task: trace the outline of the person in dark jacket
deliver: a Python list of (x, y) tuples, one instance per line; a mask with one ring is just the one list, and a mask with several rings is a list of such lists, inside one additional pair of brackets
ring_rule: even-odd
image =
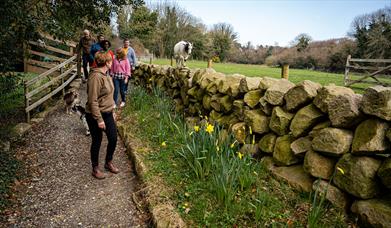
[(98, 37), (98, 41), (91, 46), (90, 53), (90, 66), (92, 67), (94, 62), (95, 54), (103, 49), (102, 45), (101, 47), (102, 41), (106, 40), (105, 39), (104, 37), (101, 33)]
[(77, 53), (79, 57), (81, 53), (82, 55), (82, 63), (84, 75), (84, 79), (87, 80), (88, 78), (89, 73), (88, 69), (88, 65), (90, 61), (90, 54), (91, 46), (97, 41), (90, 35), (90, 31), (88, 30), (84, 30), (83, 33), (83, 35), (80, 40), (78, 45), (77, 52)]

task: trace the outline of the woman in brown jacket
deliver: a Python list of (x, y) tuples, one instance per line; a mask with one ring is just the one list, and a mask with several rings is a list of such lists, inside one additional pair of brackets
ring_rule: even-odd
[(115, 174), (119, 173), (119, 171), (112, 163), (114, 151), (115, 151), (117, 140), (117, 131), (113, 113), (114, 107), (114, 98), (113, 100), (114, 88), (112, 80), (107, 74), (107, 71), (111, 68), (112, 62), (112, 58), (110, 54), (106, 52), (98, 52), (95, 56), (95, 60), (98, 68), (93, 68), (88, 78), (87, 90), (88, 98), (86, 106), (86, 117), (92, 139), (91, 149), (92, 175), (98, 179), (102, 179), (106, 177), (99, 168), (99, 152), (102, 140), (102, 131), (105, 131), (108, 141), (105, 168), (109, 171)]

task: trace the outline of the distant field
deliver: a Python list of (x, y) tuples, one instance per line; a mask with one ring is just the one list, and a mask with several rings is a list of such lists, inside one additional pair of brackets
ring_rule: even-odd
[[(214, 63), (213, 68), (218, 72), (229, 74), (235, 74), (235, 73), (253, 77), (264, 77), (264, 76), (276, 78), (281, 78), (281, 68), (271, 67), (260, 65), (235, 64), (233, 63)], [(330, 73), (317, 71), (297, 69), (289, 69), (289, 80), (295, 83), (300, 82), (304, 80), (310, 80), (325, 85), (332, 83), (338, 85), (343, 86), (343, 74)], [(192, 60), (187, 62), (187, 66), (193, 69), (196, 68), (206, 68), (207, 63), (203, 61)], [(356, 84), (351, 87), (358, 93), (362, 93), (364, 89), (370, 86), (370, 84)], [(165, 65), (170, 65), (170, 59), (154, 59), (152, 64)], [(354, 80), (357, 76), (353, 76)]]

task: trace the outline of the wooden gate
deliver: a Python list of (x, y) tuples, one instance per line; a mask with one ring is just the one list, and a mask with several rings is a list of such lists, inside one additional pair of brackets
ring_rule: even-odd
[[(346, 64), (344, 78), (344, 86), (350, 86), (356, 83), (364, 83), (377, 84), (387, 86), (391, 86), (391, 80), (386, 81), (384, 80), (380, 80), (381, 78), (385, 79), (386, 78), (391, 79), (391, 75), (389, 74), (391, 71), (391, 59), (361, 59), (353, 58), (349, 55), (347, 59)], [(364, 73), (356, 79), (352, 79), (351, 70), (354, 70), (355, 72)], [(372, 79), (374, 80), (367, 80)]]
[(65, 93), (65, 87), (78, 76), (80, 77), (80, 58), (75, 54), (76, 45), (71, 42), (66, 42), (66, 43), (56, 40), (49, 36), (44, 37), (51, 42), (56, 42), (64, 48), (69, 49), (66, 50), (51, 46), (43, 42), (29, 41), (29, 47), (25, 49), (25, 53), (24, 66), (25, 72), (41, 73), (38, 76), (28, 81), (24, 81), (25, 109), (27, 122), (30, 122), (30, 112), (62, 90), (63, 96)]

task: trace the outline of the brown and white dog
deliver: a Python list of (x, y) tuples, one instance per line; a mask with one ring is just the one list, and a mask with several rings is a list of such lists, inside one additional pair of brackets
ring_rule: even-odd
[(76, 90), (72, 90), (70, 91), (64, 95), (64, 99), (63, 97), (65, 104), (65, 110), (67, 114), (72, 114), (70, 113), (72, 108), (76, 103), (80, 102), (80, 100), (78, 98), (79, 94)]

